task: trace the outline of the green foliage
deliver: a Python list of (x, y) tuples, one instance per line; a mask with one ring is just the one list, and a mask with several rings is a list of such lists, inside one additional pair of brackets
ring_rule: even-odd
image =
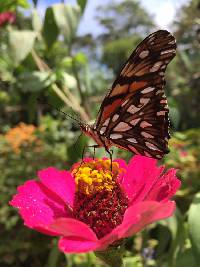
[(131, 37), (129, 37), (117, 40), (109, 41), (109, 42), (105, 44), (104, 49), (102, 60), (109, 68), (113, 69), (114, 73), (117, 75), (119, 72), (124, 63), (127, 59), (131, 53), (133, 49), (134, 46), (135, 48), (140, 41), (141, 41), (141, 37), (137, 36)]
[[(74, 38), (77, 28), (79, 21), (80, 15), (80, 11), (79, 6), (74, 6), (62, 4), (56, 4), (52, 6), (47, 8), (45, 16), (43, 34), (48, 47), (51, 48), (51, 47), (55, 42), (60, 34), (62, 34), (67, 42), (71, 44)], [(51, 31), (49, 34), (49, 29), (51, 29)]]
[(192, 252), (193, 252), (196, 259), (196, 261), (197, 265), (200, 259), (200, 234), (199, 223), (200, 205), (200, 193), (197, 193), (194, 197), (194, 199), (190, 207), (188, 214), (188, 224), (191, 241), (193, 247)]
[[(80, 132), (76, 122), (64, 117), (55, 108), (60, 108), (67, 114), (79, 120), (88, 122), (95, 118), (102, 99), (112, 78), (112, 72), (117, 73), (133, 49), (147, 33), (151, 31), (154, 24), (150, 16), (137, 1), (111, 2), (98, 9), (98, 20), (105, 30), (96, 40), (90, 35), (81, 37), (76, 34), (81, 18), (87, 4), (87, 0), (77, 0), (77, 5), (60, 3), (49, 6), (46, 10), (44, 20), (40, 17), (37, 8), (38, 1), (34, 0), (34, 9), (29, 13), (24, 14), (22, 8), (28, 8), (27, 0), (8, 1), (0, 1), (0, 12), (11, 10), (17, 12), (17, 20), (15, 24), (6, 26), (0, 30), (0, 158), (0, 231), (1, 235), (0, 254), (0, 266), (32, 267), (79, 266), (92, 266), (101, 267), (106, 266), (92, 254), (64, 255), (57, 250), (57, 238), (48, 237), (24, 227), (22, 222), (15, 210), (7, 204), (16, 190), (17, 186), (30, 179), (36, 178), (38, 170), (50, 166), (54, 166), (61, 169), (69, 169), (73, 163), (81, 159), (83, 148), (86, 144), (93, 144), (92, 140), (84, 136), (79, 137)], [(178, 169), (177, 173), (182, 182), (182, 186), (175, 198), (177, 205), (176, 213), (170, 218), (152, 225), (142, 232), (126, 240), (125, 266), (136, 267), (182, 267), (186, 266), (197, 267), (199, 263), (199, 225), (200, 157), (199, 90), (199, 45), (198, 40), (199, 6), (197, 0), (192, 0), (188, 5), (180, 10), (176, 18), (175, 26), (178, 45), (178, 55), (170, 65), (167, 75), (167, 91), (170, 109), (170, 116), (174, 131), (170, 144), (170, 152), (164, 159), (165, 166)], [(127, 159), (132, 156), (125, 151), (114, 147), (114, 157), (122, 157)], [(30, 135), (26, 135), (17, 123), (23, 122), (32, 124), (27, 126), (34, 130)], [(6, 138), (16, 125), (19, 131), (17, 137)], [(96, 157), (107, 156), (103, 148), (96, 151)], [(84, 156), (93, 156), (93, 148), (87, 148)], [(45, 99), (38, 102), (37, 97)], [(47, 104), (52, 104), (54, 108)]]
[(106, 5), (102, 6), (98, 8), (98, 14), (99, 12), (98, 18), (99, 22), (105, 27), (107, 31), (106, 38), (111, 39), (121, 38), (126, 36), (130, 36), (130, 34), (136, 33), (140, 33), (147, 34), (151, 30), (154, 25), (151, 18), (148, 13), (144, 10), (138, 1), (125, 0), (116, 4), (115, 2), (111, 2)]
[(134, 47), (136, 47), (141, 40), (147, 34), (152, 30), (154, 24), (151, 18), (147, 12), (143, 9), (138, 1), (126, 0), (117, 4), (113, 2), (107, 4), (103, 6), (98, 8), (98, 19), (101, 25), (106, 29), (106, 33), (103, 33), (100, 37), (102, 41), (103, 45), (103, 52), (102, 61), (117, 74), (120, 70), (122, 66), (132, 51)]
[(27, 0), (7, 0), (5, 1), (1, 1), (0, 4), (0, 13), (3, 12), (5, 12), (9, 10), (13, 11), (14, 10), (18, 7), (27, 8), (25, 9), (29, 8), (29, 4)]
[(35, 37), (36, 39), (36, 34), (35, 32), (26, 30), (22, 31), (13, 30), (8, 32), (8, 38), (9, 52), (10, 56), (13, 61), (14, 65), (17, 65), (26, 58), (26, 57), (31, 51), (34, 45)]
[(179, 129), (183, 130), (188, 128), (195, 127), (200, 127), (199, 115), (200, 109), (199, 103), (200, 101), (200, 96), (199, 92), (200, 84), (200, 77), (199, 73), (200, 65), (199, 57), (200, 59), (199, 38), (199, 8), (199, 0), (193, 0), (180, 10), (177, 15), (175, 23), (176, 30), (175, 35), (177, 39), (178, 47), (178, 54), (172, 68), (170, 68), (170, 74), (172, 81), (170, 94), (172, 95), (177, 104), (177, 107), (180, 113), (180, 118)]
[[(59, 32), (58, 27), (55, 21), (54, 15), (52, 7), (48, 7), (45, 14), (44, 24), (43, 31), (43, 35), (48, 48), (51, 48), (54, 43), (57, 39)], [(51, 29), (50, 33), (49, 30), (49, 29)]]
[(87, 0), (77, 0), (78, 5), (82, 8), (81, 9), (82, 13), (83, 13), (87, 4)]

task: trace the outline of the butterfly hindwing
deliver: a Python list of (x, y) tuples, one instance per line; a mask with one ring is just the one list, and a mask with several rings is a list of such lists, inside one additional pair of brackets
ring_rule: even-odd
[(150, 35), (139, 44), (124, 65), (119, 75), (114, 82), (111, 89), (106, 96), (103, 101), (94, 127), (97, 133), (101, 133), (115, 145), (135, 153), (156, 158), (161, 158), (167, 151), (167, 146), (169, 137), (168, 126), (169, 126), (167, 100), (165, 96), (163, 88), (165, 84), (164, 74), (168, 63), (174, 58), (176, 51), (176, 43), (174, 37), (167, 31), (160, 30)]

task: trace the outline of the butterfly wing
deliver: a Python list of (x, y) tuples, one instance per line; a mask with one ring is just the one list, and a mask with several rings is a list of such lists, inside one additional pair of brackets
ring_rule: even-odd
[(119, 75), (114, 82), (111, 89), (103, 100), (94, 128), (97, 133), (104, 136), (109, 139), (112, 144), (135, 153), (156, 158), (162, 158), (164, 154), (168, 152), (167, 146), (169, 137), (168, 126), (169, 126), (167, 100), (163, 88), (165, 84), (164, 74), (168, 63), (174, 58), (176, 51), (176, 43), (174, 38), (168, 31), (160, 30), (146, 37), (138, 46), (124, 65)]

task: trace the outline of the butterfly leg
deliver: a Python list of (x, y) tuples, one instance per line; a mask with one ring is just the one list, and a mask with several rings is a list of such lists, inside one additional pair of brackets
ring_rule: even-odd
[(109, 155), (111, 163), (111, 173), (112, 171), (112, 165), (113, 159), (112, 161), (113, 154), (113, 150), (106, 149), (106, 151)]
[(93, 161), (95, 157), (95, 151), (97, 147), (98, 149), (99, 145), (91, 145), (89, 146), (84, 146), (82, 153), (82, 161), (84, 164), (84, 158), (83, 160), (86, 148), (90, 148), (89, 147), (93, 148)]

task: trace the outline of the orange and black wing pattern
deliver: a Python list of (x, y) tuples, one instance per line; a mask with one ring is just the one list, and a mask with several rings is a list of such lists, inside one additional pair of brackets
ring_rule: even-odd
[(114, 145), (130, 151), (136, 154), (144, 155), (155, 158), (162, 158), (168, 151), (168, 141), (169, 137), (168, 129), (169, 125), (167, 100), (164, 91), (165, 80), (164, 76), (166, 68), (169, 63), (174, 57), (176, 53), (176, 42), (174, 37), (168, 31), (160, 30), (151, 34), (141, 42), (133, 52), (123, 67), (120, 73), (114, 82), (111, 89), (102, 102), (97, 119), (93, 127), (96, 133), (108, 139)]

